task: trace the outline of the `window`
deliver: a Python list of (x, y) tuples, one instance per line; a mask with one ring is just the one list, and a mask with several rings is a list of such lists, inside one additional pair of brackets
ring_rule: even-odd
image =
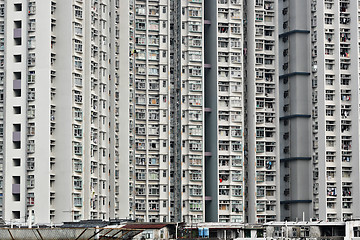
[(75, 139), (76, 138), (82, 138), (82, 134), (83, 134), (81, 126), (77, 125), (73, 125), (73, 130)]
[(188, 117), (190, 121), (202, 121), (202, 111), (195, 110), (191, 110), (189, 111), (188, 112)]
[(148, 30), (153, 31), (158, 31), (159, 29), (159, 21), (157, 20), (150, 20), (149, 22), (149, 26)]
[(74, 31), (75, 35), (83, 36), (82, 35), (82, 24), (75, 22), (74, 23)]
[(28, 123), (27, 130), (27, 135), (30, 136), (34, 136), (35, 134), (35, 123)]
[(75, 18), (82, 19), (82, 12), (83, 14), (82, 9), (80, 6), (76, 6), (75, 4), (74, 9), (74, 14)]
[(263, 186), (258, 186), (256, 190), (256, 195), (259, 197), (263, 197), (265, 194), (265, 187)]
[[(135, 36), (135, 43), (139, 45), (145, 45), (146, 43), (146, 39), (144, 34), (139, 34)], [(150, 36), (149, 37), (150, 39)]]
[(27, 205), (29, 206), (33, 206), (35, 202), (35, 200), (34, 193), (27, 193)]
[(136, 178), (136, 180), (146, 180), (146, 173), (145, 171), (147, 170), (143, 169), (137, 169), (135, 174)]
[(332, 24), (333, 22), (333, 18), (334, 20), (333, 14), (325, 14), (325, 24)]
[(159, 170), (149, 170), (149, 180), (159, 180)]
[(73, 194), (73, 199), (75, 208), (76, 207), (82, 207), (82, 198), (80, 194)]
[(159, 209), (159, 200), (149, 200), (149, 211), (158, 211)]
[[(147, 44), (157, 46), (159, 45), (159, 36), (155, 35), (149, 35), (148, 37), (149, 43)], [(163, 38), (163, 40), (165, 39), (166, 41), (166, 38)], [(154, 51), (153, 49), (152, 51)]]
[(138, 120), (145, 120), (146, 116), (146, 110), (144, 109), (136, 109), (135, 115), (135, 119)]
[(77, 73), (73, 73), (73, 75), (74, 85), (78, 87), (82, 87), (82, 75)]
[(159, 185), (155, 185), (151, 184), (149, 186), (148, 184), (148, 189), (149, 195), (159, 195)]
[(136, 199), (135, 204), (135, 209), (138, 211), (145, 211), (145, 200), (141, 199)]
[(188, 9), (188, 13), (189, 17), (201, 17), (202, 15), (202, 13), (201, 8), (193, 7), (189, 7)]
[(193, 201), (189, 201), (189, 207), (191, 211), (202, 211), (202, 201), (198, 200), (191, 200)]
[(147, 140), (149, 141), (149, 150), (159, 150), (159, 140), (155, 139), (151, 139)]
[(190, 106), (202, 106), (202, 96), (200, 95), (190, 95), (189, 98), (189, 102)]
[(76, 91), (75, 89), (74, 94), (74, 99), (75, 103), (82, 104), (82, 93), (80, 91)]
[(29, 1), (28, 6), (28, 14), (31, 15), (36, 13), (36, 8), (35, 1)]
[(136, 4), (135, 8), (136, 10), (136, 14), (139, 15), (146, 15), (146, 9), (145, 5)]
[(202, 126), (196, 125), (198, 126), (189, 126), (189, 134), (193, 136), (202, 136)]
[(265, 149), (265, 143), (263, 142), (257, 142), (256, 145), (256, 152), (259, 153), (263, 153)]
[(30, 188), (34, 188), (35, 186), (35, 179), (34, 175), (28, 175), (27, 178), (27, 187)]
[[(240, 24), (232, 24), (230, 30), (231, 28), (231, 33), (234, 34), (241, 34), (241, 29)], [(239, 18), (238, 16), (237, 18)]]
[(198, 170), (193, 170), (189, 172), (190, 180), (195, 181), (201, 181), (202, 179), (202, 172)]
[(189, 46), (196, 47), (201, 47), (202, 45), (202, 37), (198, 36), (191, 36), (193, 37), (189, 37)]
[(82, 44), (82, 41), (77, 39), (74, 39), (74, 48), (75, 52), (82, 53), (82, 46), (83, 48)]
[(265, 129), (263, 128), (257, 128), (256, 131), (256, 137), (259, 138), (263, 138), (264, 137)]
[(151, 75), (159, 75), (159, 67), (157, 66), (152, 66), (150, 65), (148, 69), (148, 74)]
[(82, 110), (79, 108), (73, 108), (74, 115), (74, 119), (78, 121), (82, 121)]
[(189, 150), (194, 151), (202, 151), (202, 141), (200, 140), (192, 140), (190, 141), (189, 142)]
[(159, 58), (159, 51), (157, 50), (149, 50), (148, 55), (148, 59), (151, 60), (158, 60)]
[(237, 181), (241, 181), (243, 180), (242, 173), (241, 171), (234, 171), (232, 174), (232, 181), (239, 182)]
[(28, 101), (34, 101), (35, 99), (35, 88), (29, 88), (28, 91)]
[(73, 162), (73, 168), (75, 172), (82, 172), (82, 164), (81, 160), (74, 159)]
[(81, 190), (82, 188), (82, 178), (78, 176), (74, 176), (73, 179), (73, 184), (75, 189), (77, 190)]
[(156, 155), (150, 155), (149, 158), (149, 165), (159, 165), (159, 157)]
[(78, 142), (73, 142), (73, 144), (74, 154), (77, 155), (81, 156), (82, 154), (82, 144)]
[[(33, 171), (35, 168), (35, 163), (34, 158), (28, 158), (27, 161), (27, 170), (29, 171)], [(17, 166), (20, 166), (20, 159), (14, 159), (12, 160), (17, 160), (19, 161), (19, 165)]]
[(192, 32), (201, 32), (202, 27), (201, 22), (197, 22), (191, 21), (189, 22), (188, 23), (189, 27), (189, 31)]
[(20, 166), (21, 166), (21, 159), (19, 158), (13, 158), (13, 166), (17, 166), (15, 167)]
[[(139, 105), (145, 105), (146, 103), (146, 98), (144, 94), (136, 94), (135, 97), (135, 103)], [(141, 87), (141, 84), (140, 85)]]
[(197, 51), (190, 51), (188, 52), (189, 60), (192, 61), (202, 61), (202, 56), (201, 52)]
[(233, 151), (237, 152), (242, 150), (242, 145), (240, 141), (233, 141), (231, 142), (232, 146), (232, 151)]
[(74, 63), (75, 69), (80, 70), (82, 70), (82, 58), (77, 56), (75, 56), (74, 59)]
[(153, 109), (149, 109), (149, 120), (159, 120), (159, 110)]
[(28, 56), (28, 66), (34, 66), (35, 64), (35, 53), (29, 53)]
[(202, 196), (202, 186), (200, 185), (190, 185), (189, 188), (189, 192), (190, 196)]
[(14, 62), (21, 62), (21, 55), (14, 55)]

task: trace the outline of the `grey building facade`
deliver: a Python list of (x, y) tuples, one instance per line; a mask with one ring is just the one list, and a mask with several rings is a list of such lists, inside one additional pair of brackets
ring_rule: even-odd
[[(116, 1), (25, 1), (0, 1), (1, 51), (0, 88), (1, 98), (1, 216), (6, 222), (60, 223), (64, 221), (75, 221), (83, 219), (100, 219), (119, 218), (119, 178), (125, 174), (119, 174), (120, 157), (119, 152), (119, 118), (128, 123), (127, 116), (120, 116), (119, 95), (120, 74), (119, 37), (120, 2)], [(126, 154), (121, 160), (127, 162)]]
[(300, 1), (283, 1), (279, 10), (279, 25), (281, 29), (279, 45), (280, 68), (281, 124), (281, 145), (282, 218), (289, 220), (294, 220), (305, 215), (306, 219), (313, 217), (324, 221), (340, 221), (359, 217), (359, 153), (359, 111), (358, 106), (359, 86), (359, 51), (358, 47), (359, 5), (357, 1)]

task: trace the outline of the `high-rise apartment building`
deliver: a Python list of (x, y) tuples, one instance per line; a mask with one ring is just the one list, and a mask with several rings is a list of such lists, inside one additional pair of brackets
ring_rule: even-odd
[(119, 148), (119, 121), (128, 117), (120, 116), (119, 103), (119, 89), (121, 62), (119, 41), (120, 37), (120, 1), (97, 0), (85, 1), (80, 0), (66, 1), (30, 1), (19, 0), (15, 1), (0, 1), (0, 46), (1, 138), (1, 217), (8, 222), (25, 222), (29, 220), (38, 223), (58, 223), (83, 219), (107, 219), (120, 217), (119, 200), (119, 170), (118, 165), (120, 161)]
[(199, 222), (204, 221), (204, 127), (203, 41), (203, 1), (152, 1), (136, 0), (130, 7), (130, 67), (130, 120), (130, 201), (130, 214), (132, 218), (141, 221), (188, 221)]
[(278, 120), (277, 48), (278, 32), (276, 27), (277, 19), (277, 3), (271, 0), (248, 3), (238, 0), (223, 0), (215, 1), (187, 0), (174, 1), (156, 0), (134, 0), (130, 5), (130, 122), (130, 192), (129, 197), (131, 218), (141, 221), (176, 221), (197, 222), (206, 221), (239, 222), (247, 221), (260, 222), (276, 220), (280, 210), (279, 193), (279, 148), (277, 139), (279, 135)]
[[(138, 0), (133, 3), (131, 49), (130, 63), (135, 70), (130, 69), (132, 110), (132, 133), (130, 156), (131, 193), (130, 197), (132, 218), (147, 221), (158, 220), (244, 222), (266, 222), (280, 219), (290, 220), (315, 218), (328, 221), (335, 221), (358, 217), (359, 186), (359, 128), (358, 91), (359, 54), (358, 50), (359, 2), (346, 0), (334, 1), (259, 0), (253, 1), (221, 0), (215, 1), (206, 0), (152, 1)], [(158, 134), (150, 134), (156, 124), (164, 125)], [(160, 87), (154, 92), (150, 84), (158, 79)], [(156, 35), (159, 39), (159, 44), (148, 44)], [(152, 157), (161, 159), (153, 165)], [(152, 120), (152, 112), (160, 116)], [(154, 24), (160, 24), (159, 28), (152, 29)], [(153, 180), (153, 172), (160, 175)], [(153, 8), (160, 13), (153, 15)]]
[(205, 1), (205, 17), (208, 23), (205, 29), (205, 61), (206, 65), (205, 74), (205, 94), (206, 116), (205, 120), (206, 152), (206, 193), (208, 197), (206, 204), (206, 221), (237, 222), (243, 222), (245, 218), (244, 169), (244, 109), (243, 98), (244, 76), (243, 47), (244, 43), (243, 12), (244, 7), (242, 1), (219, 1), (215, 3), (211, 1)]
[(359, 154), (357, 150), (359, 145), (358, 73), (359, 69), (358, 35), (359, 23), (359, 2), (347, 0), (332, 1), (258, 0), (251, 1), (233, 0), (77, 0), (56, 1), (22, 0), (10, 1), (0, 0), (0, 212), (5, 221), (24, 222), (30, 220), (36, 223), (56, 223), (86, 219), (130, 218), (138, 221), (161, 222), (172, 221), (194, 223), (207, 221), (261, 223), (278, 220), (295, 220), (302, 217), (336, 221), (359, 216)]
[(168, 1), (161, 5), (159, 1), (131, 1), (129, 6), (130, 14), (129, 24), (130, 36), (130, 69), (129, 73), (130, 101), (130, 124), (129, 197), (130, 209), (130, 216), (140, 221), (170, 221), (169, 215), (170, 203), (170, 173), (170, 147), (170, 113), (169, 109), (170, 93), (170, 6)]
[(279, 24), (281, 31), (279, 44), (280, 68), (280, 94), (282, 98), (281, 121), (281, 148), (282, 212), (282, 218), (293, 220), (301, 218), (304, 214), (306, 219), (312, 217), (326, 221), (339, 221), (359, 217), (359, 147), (359, 47), (358, 43), (359, 27), (359, 2), (346, 0), (334, 1), (298, 1), (289, 0), (281, 2), (279, 10)]
[(280, 207), (279, 198), (280, 194), (279, 163), (279, 116), (278, 77), (278, 19), (277, 14), (278, 5), (277, 1), (258, 0), (260, 1), (248, 1), (246, 6), (245, 13), (247, 24), (246, 28), (245, 43), (246, 47), (245, 68), (245, 100), (246, 113), (245, 120), (247, 135), (247, 164), (246, 168), (247, 176), (246, 182), (248, 190), (247, 194), (248, 210), (248, 221), (258, 223), (279, 220)]

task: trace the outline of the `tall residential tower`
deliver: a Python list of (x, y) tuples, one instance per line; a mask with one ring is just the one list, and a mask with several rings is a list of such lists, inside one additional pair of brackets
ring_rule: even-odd
[(359, 217), (360, 186), (359, 171), (359, 32), (359, 1), (340, 0), (315, 1), (317, 0), (301, 1), (286, 0), (281, 3), (279, 18), (281, 31), (279, 44), (280, 48), (279, 55), (281, 59), (280, 91), (282, 110), (281, 115), (282, 147), (281, 151), (282, 157), (281, 173), (283, 182), (282, 197), (282, 219), (294, 220), (305, 215), (306, 219), (313, 217), (325, 221), (339, 221)]
[(32, 221), (36, 223), (57, 223), (85, 219), (106, 219), (119, 217), (119, 150), (119, 119), (127, 119), (119, 116), (119, 51), (119, 43), (120, 33), (118, 28), (120, 5), (119, 1), (98, 0), (84, 1), (80, 0), (66, 1), (54, 1), (19, 0), (15, 1), (0, 1), (0, 46), (1, 139), (1, 216), (5, 221), (20, 222)]
[(130, 69), (129, 83), (130, 101), (130, 193), (129, 197), (131, 217), (139, 221), (185, 221), (191, 223), (205, 221), (238, 222), (248, 221), (255, 222), (275, 221), (279, 216), (280, 207), (279, 198), (279, 140), (278, 116), (277, 51), (278, 32), (276, 27), (277, 19), (277, 4), (274, 0), (259, 1), (246, 3), (239, 0), (220, 0), (216, 1), (192, 0), (167, 1), (163, 0), (134, 0), (130, 6), (130, 55), (129, 59)]

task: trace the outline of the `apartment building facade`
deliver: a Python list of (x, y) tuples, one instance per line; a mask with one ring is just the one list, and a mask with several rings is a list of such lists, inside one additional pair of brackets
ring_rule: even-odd
[(295, 1), (285, 1), (280, 9), (283, 15), (281, 24), (283, 28), (280, 55), (284, 60), (279, 64), (283, 66), (284, 73), (280, 78), (281, 87), (280, 94), (284, 96), (283, 107), (289, 109), (290, 115), (284, 114), (287, 118), (283, 120), (283, 137), (284, 147), (289, 146), (290, 150), (288, 155), (281, 157), (287, 160), (282, 167), (285, 188), (282, 196), (284, 210), (282, 216), (287, 219), (295, 219), (303, 214), (307, 217), (312, 217), (326, 221), (340, 221), (359, 217), (359, 178), (358, 174), (359, 168), (359, 110), (358, 106), (359, 90), (358, 82), (359, 64), (358, 34), (359, 24), (359, 1), (329, 1), (306, 1), (300, 5)]
[(247, 163), (246, 168), (247, 176), (246, 183), (248, 190), (247, 194), (248, 212), (247, 222), (260, 223), (279, 220), (280, 206), (280, 180), (279, 176), (280, 164), (279, 125), (279, 85), (277, 80), (279, 75), (278, 70), (278, 1), (259, 0), (247, 2), (245, 13), (247, 24), (245, 38), (246, 53), (245, 60), (245, 110), (246, 112), (245, 121), (247, 148)]
[(209, 0), (205, 5), (205, 17), (208, 23), (205, 29), (205, 61), (206, 65), (205, 86), (206, 117), (205, 121), (206, 131), (206, 195), (210, 198), (206, 203), (206, 220), (218, 222), (241, 222), (245, 220), (244, 168), (244, 117), (243, 90), (244, 82), (243, 45), (244, 41), (243, 12), (244, 7), (241, 1), (219, 1), (215, 4)]
[[(359, 183), (359, 154), (357, 150), (359, 145), (359, 84), (358, 80), (359, 68), (358, 31), (359, 27), (359, 1), (345, 1), (333, 2), (329, 1), (323, 6), (318, 3), (312, 2), (312, 49), (312, 78), (314, 85), (312, 90), (314, 111), (318, 110), (318, 116), (313, 116), (313, 135), (314, 185), (314, 213), (315, 217), (332, 221), (344, 220), (359, 216), (359, 209), (357, 205), (360, 196), (358, 187)], [(319, 61), (319, 56), (323, 56), (324, 61)], [(319, 108), (320, 103), (326, 108)]]
[[(246, 4), (237, 0), (202, 1), (196, 0), (169, 1), (163, 0), (136, 0), (130, 2), (130, 43), (129, 47), (130, 81), (130, 130), (129, 173), (130, 179), (129, 210), (131, 218), (140, 221), (183, 221), (193, 223), (206, 221), (239, 222), (247, 221), (260, 222), (276, 220), (279, 212), (279, 179), (277, 175), (279, 168), (278, 138), (277, 77), (277, 27), (277, 4), (273, 1), (258, 1)], [(258, 32), (248, 30), (256, 27)], [(256, 47), (256, 52), (247, 50)]]
[(130, 5), (131, 16), (130, 21), (130, 93), (133, 97), (130, 104), (131, 119), (130, 142), (130, 216), (139, 221), (188, 221), (199, 222), (204, 221), (204, 192), (203, 159), (204, 155), (203, 124), (204, 120), (203, 101), (203, 14), (203, 3), (199, 1), (143, 1), (139, 0)]
[[(169, 163), (169, 107), (169, 76), (168, 72), (169, 60), (169, 8), (168, 3), (161, 6), (158, 1), (149, 2), (145, 1), (135, 1), (130, 3), (130, 50), (130, 79), (129, 83), (131, 97), (130, 102), (130, 152), (129, 171), (130, 187), (129, 192), (130, 216), (141, 221), (169, 221), (169, 201), (170, 173), (168, 169)], [(164, 199), (160, 204), (160, 198)]]
[[(169, 114), (163, 114), (166, 134), (150, 137), (147, 132), (152, 126), (144, 115), (144, 122), (134, 121), (134, 125), (141, 124), (146, 128), (144, 137), (134, 134), (132, 142), (142, 141), (145, 148), (140, 152), (133, 148), (130, 155), (137, 156), (141, 153), (145, 162), (141, 168), (131, 161), (130, 175), (134, 173), (133, 186), (142, 184), (142, 197), (134, 191), (131, 200), (141, 199), (141, 207), (133, 206), (133, 219), (150, 221), (149, 212), (160, 217), (151, 217), (156, 220), (166, 219), (193, 222), (205, 221), (262, 223), (276, 220), (317, 219), (329, 221), (338, 221), (358, 217), (359, 180), (358, 131), (358, 56), (359, 2), (346, 0), (334, 1), (297, 1), (293, 0), (275, 1), (258, 0), (254, 1), (221, 0), (215, 1), (186, 0), (168, 2), (169, 1), (134, 1), (133, 25), (141, 21), (147, 24), (142, 30), (146, 39), (154, 34), (149, 26), (159, 20), (160, 45), (159, 52), (151, 46), (141, 47), (134, 36), (131, 52), (144, 52), (149, 55), (141, 60), (131, 57), (130, 64), (144, 64), (143, 67), (155, 65), (160, 68), (158, 76), (150, 73), (154, 70), (143, 71), (145, 82), (161, 80), (161, 57), (150, 60), (152, 51), (164, 57), (168, 57), (169, 71), (167, 78), (169, 85), (163, 84), (165, 98), (159, 92), (159, 106), (151, 105), (152, 93), (145, 85), (145, 111), (135, 105), (136, 110), (145, 114), (154, 109), (167, 110)], [(139, 171), (149, 175), (149, 171), (163, 171), (162, 178), (156, 179), (158, 186), (169, 184), (163, 191), (168, 193), (149, 196), (150, 189), (145, 188), (150, 176), (145, 176), (138, 182), (135, 176)], [(150, 164), (148, 148), (152, 148), (151, 142), (158, 142), (163, 148), (169, 147), (164, 165)], [(167, 31), (169, 42), (161, 40), (161, 31)], [(159, 5), (159, 16), (153, 16), (151, 8)], [(201, 176), (195, 184), (191, 175), (197, 171)], [(136, 13), (136, 4), (145, 6), (141, 14)], [(151, 210), (150, 200), (159, 201), (155, 208)], [(197, 189), (197, 195), (192, 194), (194, 185)], [(143, 94), (136, 86), (133, 91)]]
[(143, 0), (123, 1), (117, 0), (65, 1), (60, 3), (54, 0), (44, 2), (19, 0), (12, 2), (0, 1), (0, 99), (1, 209), (2, 216), (6, 221), (48, 223), (86, 219), (130, 218), (139, 221), (196, 223), (205, 221), (262, 223), (286, 219), (309, 218), (337, 221), (358, 216), (359, 182), (359, 157), (357, 152), (359, 124), (358, 95), (358, 30), (359, 2), (346, 0), (334, 1), (257, 0), (253, 1), (227, 0)]
[(1, 50), (1, 133), (2, 137), (1, 166), (1, 217), (8, 222), (58, 223), (83, 219), (106, 219), (119, 217), (119, 170), (118, 165), (120, 161), (119, 148), (119, 89), (120, 68), (119, 49), (120, 30), (118, 28), (120, 8), (119, 1), (80, 1), (20, 1), (0, 1)]

